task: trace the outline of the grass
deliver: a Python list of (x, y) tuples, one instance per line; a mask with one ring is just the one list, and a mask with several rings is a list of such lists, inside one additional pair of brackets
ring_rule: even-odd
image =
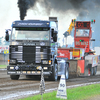
[[(95, 84), (91, 85), (85, 86), (75, 88), (67, 89), (67, 100), (89, 100), (91, 98), (99, 95), (100, 97), (100, 84)], [(56, 98), (56, 95), (57, 91), (53, 91), (52, 93), (47, 93), (43, 94), (43, 100), (62, 100), (64, 99)], [(23, 99), (19, 99), (22, 100), (41, 100), (41, 95), (36, 95), (32, 97), (29, 97)]]
[(7, 68), (7, 65), (0, 65), (0, 68)]

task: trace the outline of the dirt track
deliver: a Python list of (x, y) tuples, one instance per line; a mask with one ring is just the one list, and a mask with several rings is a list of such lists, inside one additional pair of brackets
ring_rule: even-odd
[[(29, 95), (31, 95), (38, 94), (39, 92), (40, 79), (28, 79), (24, 76), (21, 76), (19, 80), (11, 80), (9, 74), (8, 76), (6, 71), (0, 71), (0, 100), (12, 100), (25, 97)], [(96, 82), (100, 82), (100, 75), (96, 75), (98, 76), (84, 77), (77, 78), (71, 79), (69, 79), (66, 81), (67, 87), (73, 85), (81, 84), (85, 83)], [(57, 89), (59, 83), (59, 80), (56, 82), (45, 80), (45, 85), (46, 91), (54, 90), (58, 90)]]

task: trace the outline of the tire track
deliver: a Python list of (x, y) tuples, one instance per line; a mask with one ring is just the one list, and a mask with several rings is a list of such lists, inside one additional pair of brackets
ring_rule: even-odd
[[(40, 80), (38, 79), (28, 79), (24, 76), (21, 76), (19, 80), (11, 80), (9, 75), (6, 74), (6, 71), (2, 72), (0, 72), (0, 96), (0, 100), (2, 100), (1, 98), (4, 98), (4, 100), (8, 100), (9, 97), (10, 99), (10, 100), (14, 100), (16, 98), (21, 97), (19, 96), (24, 97), (25, 97), (25, 93), (26, 94), (28, 95), (26, 96), (31, 95), (35, 93), (39, 93)], [(80, 86), (84, 86), (82, 85), (87, 84), (91, 82), (92, 85), (92, 83), (95, 84), (92, 82), (96, 82), (96, 83), (100, 81), (100, 75), (96, 75), (98, 76), (83, 77), (81, 77), (70, 79), (69, 78), (66, 82), (67, 87), (69, 87), (70, 89), (71, 85), (74, 85), (79, 86), (78, 84), (82, 84)], [(53, 81), (49, 81), (45, 79), (45, 86), (46, 92), (48, 89), (48, 91), (52, 89), (53, 90), (58, 88), (59, 80), (55, 82)], [(11, 99), (12, 97), (13, 99)]]

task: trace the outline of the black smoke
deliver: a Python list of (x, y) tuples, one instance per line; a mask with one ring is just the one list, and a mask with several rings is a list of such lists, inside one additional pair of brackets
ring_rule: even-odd
[(84, 6), (83, 3), (83, 2), (87, 0), (42, 0), (45, 2), (40, 2), (42, 7), (45, 7), (46, 9), (46, 11), (49, 15), (51, 11), (54, 10), (58, 12), (59, 13), (64, 13), (69, 10), (74, 10), (78, 11), (80, 8)]
[(23, 20), (24, 20), (24, 18), (27, 14), (27, 10), (31, 8), (35, 8), (34, 7), (37, 2), (41, 5), (41, 7), (45, 8), (45, 12), (48, 14), (50, 14), (51, 11), (54, 10), (58, 12), (62, 13), (70, 9), (78, 10), (80, 10), (78, 9), (82, 7), (82, 3), (86, 0), (18, 0), (18, 5), (20, 13), (20, 19)]
[[(97, 11), (95, 10), (99, 7), (100, 9), (100, 0), (18, 0), (18, 5), (20, 13), (20, 18), (22, 21), (27, 14), (27, 10), (31, 8), (35, 8), (33, 7), (37, 4), (35, 3), (39, 3), (42, 8), (45, 8), (45, 13), (47, 13), (49, 15), (52, 10), (57, 11), (55, 12), (60, 13), (62, 14), (66, 13), (66, 17), (67, 15), (66, 11), (71, 10), (73, 10), (73, 14), (77, 13), (75, 12), (79, 13), (79, 16), (80, 18), (86, 16), (92, 11), (93, 13)], [(42, 12), (41, 13), (42, 15)]]
[(100, 9), (100, 0), (42, 0), (45, 2), (40, 2), (41, 6), (41, 7), (45, 7), (47, 13), (50, 14), (51, 11), (53, 10), (57, 12), (57, 13), (64, 14), (67, 16), (68, 15), (67, 11), (69, 10), (73, 10), (73, 12), (70, 12), (74, 14), (79, 13), (79, 16), (80, 18), (85, 16), (85, 18), (88, 14), (88, 16), (91, 15), (89, 16), (94, 16), (94, 14), (95, 12), (100, 13), (96, 11), (98, 10), (96, 9)]
[(37, 0), (18, 0), (18, 5), (20, 13), (20, 19), (23, 20), (24, 20), (24, 18), (27, 14), (27, 10), (33, 7), (34, 7), (35, 4)]
[[(39, 6), (40, 4), (40, 8), (44, 8), (44, 11), (43, 12), (39, 12), (40, 16), (41, 14), (45, 16), (47, 15), (50, 16), (54, 16), (50, 13), (54, 11), (55, 14), (54, 15), (58, 14), (59, 12), (59, 15), (64, 15), (62, 19), (67, 19), (65, 18), (71, 14), (74, 15), (78, 15), (77, 18), (77, 20), (81, 20), (85, 21), (83, 20), (91, 21), (91, 19), (95, 19), (96, 21), (94, 25), (92, 25), (92, 28), (94, 32), (93, 34), (93, 38), (97, 39), (96, 40), (96, 41), (98, 40), (99, 42), (96, 42), (96, 44), (98, 44), (100, 46), (98, 43), (100, 42), (99, 36), (100, 32), (100, 27), (99, 29), (100, 23), (100, 0), (18, 0), (18, 5), (20, 12), (20, 19), (23, 20), (24, 20), (24, 19), (27, 14), (27, 10), (31, 8), (33, 9), (33, 11), (38, 12), (38, 9), (36, 9), (34, 10), (34, 8), (38, 2)], [(59, 17), (58, 15), (57, 17)]]

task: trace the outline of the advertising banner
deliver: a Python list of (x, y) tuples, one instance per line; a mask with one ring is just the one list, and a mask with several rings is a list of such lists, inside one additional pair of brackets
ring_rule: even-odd
[(0, 46), (0, 53), (8, 54), (9, 52), (9, 46)]

